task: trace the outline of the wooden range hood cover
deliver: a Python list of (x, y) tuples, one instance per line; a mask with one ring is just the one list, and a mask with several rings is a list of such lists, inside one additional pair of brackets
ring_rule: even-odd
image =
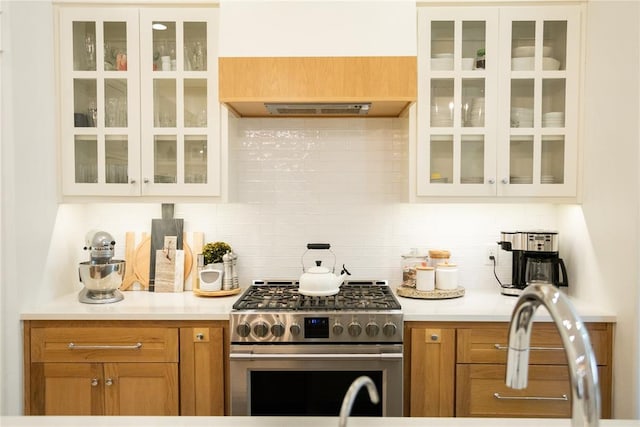
[[(381, 57), (219, 57), (219, 101), (226, 104), (241, 117), (273, 117), (265, 107), (265, 103), (307, 103), (311, 104), (328, 103), (348, 103), (352, 104), (371, 103), (367, 117), (398, 117), (407, 106), (416, 101), (417, 89), (417, 62), (415, 56), (385, 56)], [(327, 117), (364, 116), (356, 113), (352, 114), (342, 112), (326, 113), (310, 115)], [(299, 116), (308, 117), (309, 114), (286, 113), (277, 115), (293, 117)]]

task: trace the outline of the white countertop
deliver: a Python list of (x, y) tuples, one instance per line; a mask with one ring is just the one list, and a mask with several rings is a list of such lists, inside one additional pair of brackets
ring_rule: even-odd
[[(76, 293), (68, 294), (44, 304), (21, 310), (21, 320), (227, 320), (233, 305), (241, 294), (224, 297), (198, 297), (190, 291), (178, 293), (157, 293), (142, 291), (126, 291), (124, 301), (107, 304), (85, 304), (78, 301)], [(402, 307), (405, 321), (508, 321), (517, 298), (504, 296), (497, 290), (467, 290), (463, 297), (444, 300), (427, 300), (397, 297)], [(573, 306), (584, 322), (616, 322), (615, 314), (589, 302), (572, 299)], [(536, 320), (549, 321), (550, 317), (544, 308), (540, 308), (536, 314)]]
[[(78, 416), (74, 417), (62, 416), (33, 416), (31, 417), (0, 417), (0, 424), (4, 427), (83, 427), (87, 426), (98, 427), (209, 427), (213, 426), (220, 427), (313, 427), (338, 426), (338, 417), (172, 417), (158, 417), (154, 416), (140, 417), (119, 416), (115, 417), (99, 416)], [(348, 421), (348, 427), (512, 427), (516, 426), (529, 427), (538, 427), (542, 424), (548, 427), (571, 427), (570, 419), (543, 419), (485, 418), (399, 418), (387, 417), (383, 418), (351, 417)], [(599, 424), (603, 427), (640, 427), (640, 420), (601, 420)]]

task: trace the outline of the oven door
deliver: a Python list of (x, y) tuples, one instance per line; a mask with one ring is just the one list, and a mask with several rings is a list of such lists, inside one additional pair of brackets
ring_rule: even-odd
[(372, 405), (365, 388), (361, 389), (352, 409), (352, 416), (402, 416), (402, 392), (403, 344), (367, 344), (363, 345), (232, 345), (230, 354), (231, 404), (231, 415), (280, 416), (338, 416), (343, 399), (350, 384), (358, 377), (364, 375), (368, 376), (375, 382), (382, 404)]

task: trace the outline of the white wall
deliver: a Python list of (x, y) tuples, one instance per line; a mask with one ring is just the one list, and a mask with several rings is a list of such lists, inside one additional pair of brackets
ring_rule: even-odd
[(416, 54), (415, 0), (376, 0), (372, 1), (352, 0), (278, 1), (252, 0), (220, 0), (221, 23), (220, 56), (403, 56)]
[(582, 252), (577, 254), (584, 269), (581, 273), (580, 285), (585, 294), (614, 307), (618, 316), (614, 354), (614, 415), (619, 418), (636, 418), (640, 417), (639, 384), (638, 315), (640, 304), (638, 268), (639, 250), (638, 234), (639, 206), (638, 163), (640, 144), (638, 95), (640, 88), (640, 65), (639, 32), (640, 3), (625, 1), (591, 1), (588, 5), (586, 36), (587, 40), (584, 112), (584, 201), (583, 205), (584, 231), (579, 239), (584, 245)]

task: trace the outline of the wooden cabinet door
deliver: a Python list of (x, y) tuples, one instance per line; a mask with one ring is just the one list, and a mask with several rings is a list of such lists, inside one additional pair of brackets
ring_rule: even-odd
[(180, 328), (180, 385), (181, 415), (194, 416), (225, 416), (225, 382), (224, 327), (204, 327)]
[(160, 415), (169, 415), (174, 416), (179, 415), (178, 378), (178, 368), (177, 363), (106, 363), (104, 367), (105, 415), (133, 415), (137, 416)]
[(410, 416), (417, 417), (454, 416), (455, 343), (456, 329), (445, 329), (417, 328), (411, 330), (411, 367)]
[(31, 398), (32, 415), (98, 415), (104, 413), (104, 403), (102, 383), (102, 364), (88, 363), (79, 364), (73, 363), (39, 363), (32, 365), (31, 387), (34, 392)]

